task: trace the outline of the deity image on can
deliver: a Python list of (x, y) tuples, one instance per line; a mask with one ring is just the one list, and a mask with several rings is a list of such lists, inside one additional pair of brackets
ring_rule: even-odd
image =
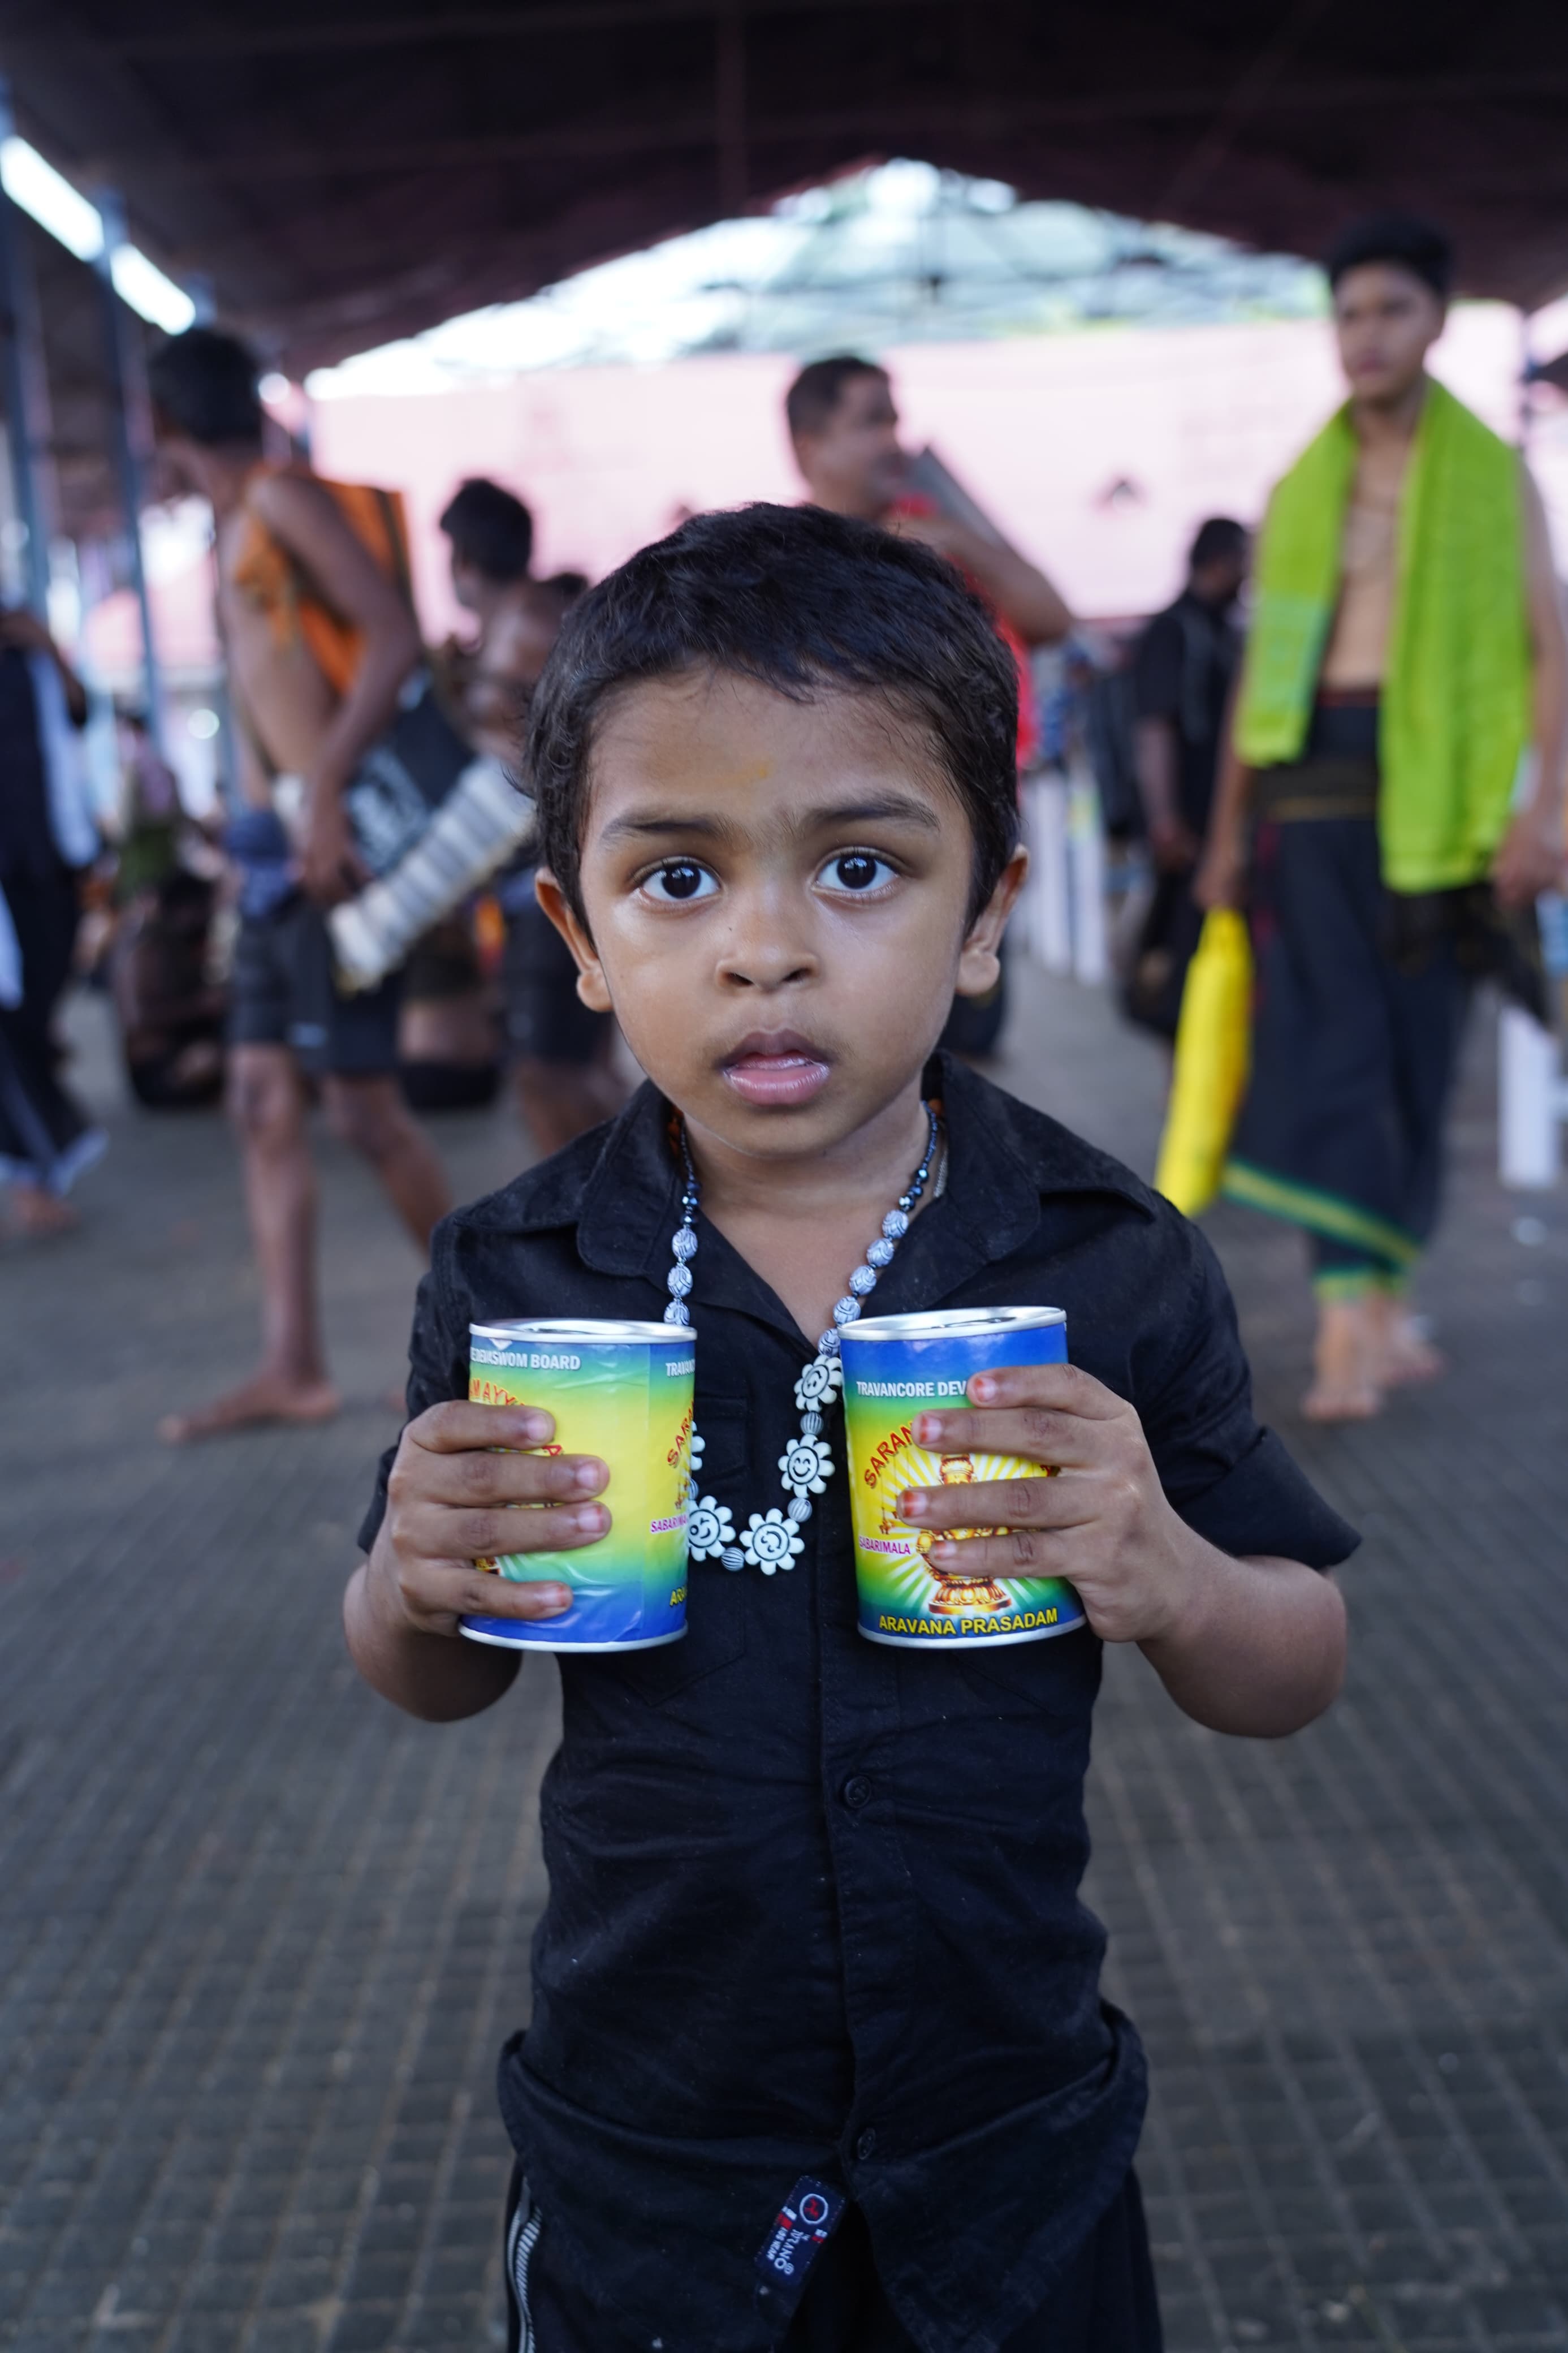
[[(982, 1576), (931, 1562), (930, 1552), (945, 1532), (913, 1527), (897, 1517), (898, 1500), (905, 1492), (925, 1486), (984, 1484), (1041, 1475), (1041, 1465), (981, 1449), (936, 1452), (914, 1442), (910, 1425), (922, 1411), (967, 1409), (966, 1387), (972, 1374), (1003, 1366), (1066, 1362), (1066, 1317), (1059, 1309), (1042, 1307), (953, 1311), (858, 1320), (841, 1333), (846, 1424), (850, 1465), (859, 1630), (869, 1641), (902, 1647), (971, 1647), (1040, 1640), (1072, 1631), (1088, 1621), (1072, 1586), (1054, 1577)], [(1005, 1527), (979, 1527), (955, 1532), (961, 1541), (1007, 1533)]]
[(578, 1550), (501, 1556), (475, 1565), (510, 1582), (549, 1581), (568, 1585), (574, 1597), (567, 1611), (539, 1621), (474, 1616), (459, 1620), (460, 1631), (470, 1640), (500, 1646), (589, 1652), (638, 1650), (678, 1641), (686, 1632), (687, 1541), (696, 1336), (692, 1329), (658, 1323), (533, 1320), (470, 1325), (470, 1402), (536, 1406), (554, 1416), (556, 1438), (541, 1452), (597, 1455), (611, 1474), (604, 1495), (613, 1524), (605, 1537)]

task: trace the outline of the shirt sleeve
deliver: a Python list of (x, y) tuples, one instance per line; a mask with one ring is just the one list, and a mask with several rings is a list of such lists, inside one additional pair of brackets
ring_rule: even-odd
[[(452, 1250), (445, 1228), (437, 1228), (433, 1245), (431, 1271), (422, 1278), (417, 1291), (409, 1352), (409, 1372), (405, 1394), (405, 1423), (436, 1404), (468, 1396), (468, 1337), (467, 1311), (455, 1296), (451, 1274)], [(388, 1478), (398, 1450), (395, 1442), (379, 1460), (374, 1493), (358, 1534), (360, 1548), (368, 1554), (378, 1534), (386, 1508)]]
[(1156, 615), (1144, 630), (1134, 653), (1132, 668), (1133, 706), (1136, 719), (1163, 718), (1178, 721), (1182, 711), (1184, 646), (1181, 626), (1174, 615), (1168, 612)]
[[(1347, 1559), (1361, 1542), (1359, 1534), (1325, 1502), (1274, 1433), (1258, 1422), (1253, 1412), (1249, 1367), (1241, 1345), (1233, 1301), (1215, 1253), (1204, 1236), (1172, 1211), (1170, 1248), (1187, 1260), (1184, 1308), (1178, 1313), (1173, 1340), (1152, 1371), (1148, 1392), (1135, 1398), (1163, 1486), (1180, 1516), (1200, 1535), (1231, 1556), (1264, 1555), (1293, 1559), (1323, 1571)], [(1167, 1299), (1182, 1286), (1159, 1287)]]

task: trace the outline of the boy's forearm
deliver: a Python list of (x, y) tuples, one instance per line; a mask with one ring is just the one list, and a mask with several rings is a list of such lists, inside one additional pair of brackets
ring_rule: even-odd
[(1299, 1562), (1277, 1558), (1233, 1558), (1193, 1535), (1188, 1599), (1173, 1630), (1140, 1645), (1182, 1711), (1213, 1729), (1241, 1736), (1280, 1737), (1300, 1729), (1329, 1707), (1342, 1683), (1346, 1654), (1346, 1620), (1342, 1598), (1331, 1579)]
[(386, 1605), (388, 1566), (384, 1553), (384, 1537), (378, 1536), (375, 1548), (350, 1579), (342, 1609), (349, 1651), (358, 1671), (376, 1691), (412, 1715), (431, 1722), (453, 1721), (479, 1713), (502, 1696), (515, 1678), (519, 1662), (514, 1653), (417, 1630)]

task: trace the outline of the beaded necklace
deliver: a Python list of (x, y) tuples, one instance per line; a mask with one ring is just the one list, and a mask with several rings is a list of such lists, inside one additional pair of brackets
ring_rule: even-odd
[[(750, 1514), (746, 1529), (737, 1533), (731, 1510), (696, 1490), (702, 1455), (702, 1440), (694, 1428), (689, 1441), (688, 1554), (694, 1560), (717, 1558), (728, 1571), (752, 1565), (768, 1576), (791, 1567), (804, 1547), (798, 1530), (812, 1513), (811, 1496), (822, 1494), (835, 1465), (822, 1430), (841, 1386), (840, 1330), (859, 1317), (861, 1306), (891, 1261), (929, 1181), (941, 1134), (937, 1111), (926, 1103), (929, 1129), (925, 1155), (896, 1207), (882, 1219), (880, 1233), (849, 1277), (847, 1293), (834, 1306), (832, 1325), (820, 1335), (816, 1355), (803, 1368), (795, 1388), (795, 1402), (801, 1418), (799, 1435), (779, 1459), (778, 1469), (788, 1504)], [(700, 1203), (699, 1184), (683, 1125), (679, 1139), (684, 1172), (680, 1222), (671, 1239), (673, 1263), (666, 1282), (671, 1297), (663, 1315), (667, 1323), (684, 1325), (690, 1321), (687, 1302), (694, 1285), (690, 1262), (699, 1250), (695, 1220)]]

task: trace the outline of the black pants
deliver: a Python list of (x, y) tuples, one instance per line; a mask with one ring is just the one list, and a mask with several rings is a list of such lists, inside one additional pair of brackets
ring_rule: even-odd
[(23, 1001), (15, 1008), (0, 1006), (0, 1176), (44, 1186), (63, 1194), (81, 1163), (88, 1122), (58, 1079), (51, 1023), (68, 978), (79, 913), (76, 873), (56, 859), (41, 869), (0, 872), (0, 882), (17, 937), (22, 968)]
[[(1046, 2306), (1006, 2341), (1003, 2353), (1162, 2353), (1162, 2329), (1145, 2221), (1137, 2177), (1132, 2172)], [(918, 2353), (913, 2341), (894, 2314), (877, 2278), (869, 2236), (860, 2211), (851, 2204), (816, 2265), (810, 2285), (776, 2353)], [(562, 2277), (552, 2261), (548, 2224), (535, 2212), (520, 2231), (514, 2228), (521, 2176), (515, 2168), (508, 2208), (509, 2353), (646, 2353), (646, 2339), (623, 2337), (576, 2285)], [(526, 2298), (526, 2316), (518, 2296), (519, 2277)]]

